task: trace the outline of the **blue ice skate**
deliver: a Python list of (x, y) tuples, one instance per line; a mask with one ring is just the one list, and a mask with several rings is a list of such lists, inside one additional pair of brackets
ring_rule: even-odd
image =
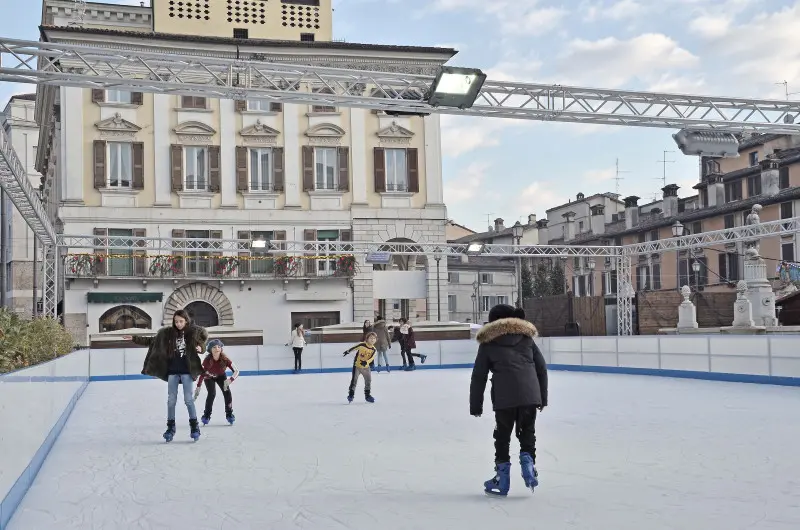
[(347, 399), (348, 403), (352, 403), (352, 402), (354, 398), (354, 396), (352, 395), (348, 395)]
[(538, 479), (538, 475), (533, 458), (528, 452), (522, 452), (520, 455), (521, 472), (526, 486), (528, 488), (533, 492), (535, 488), (539, 485)]
[(229, 414), (225, 416), (229, 424), (232, 425), (234, 424), (235, 420), (235, 415), (232, 413)]
[(190, 419), (190, 436), (195, 442), (199, 439), (201, 435), (198, 421), (195, 419)]
[(174, 420), (168, 420), (167, 425), (167, 430), (164, 432), (163, 437), (167, 443), (171, 442), (173, 439), (176, 431), (175, 422)]
[(486, 495), (507, 496), (510, 489), (510, 472), (511, 464), (509, 463), (496, 464), (496, 476), (484, 483), (485, 489)]
[(365, 400), (369, 403), (374, 403), (375, 401), (374, 397), (370, 395), (366, 395), (365, 398)]
[(201, 420), (204, 426), (208, 425), (210, 421), (210, 416), (204, 415), (201, 418)]

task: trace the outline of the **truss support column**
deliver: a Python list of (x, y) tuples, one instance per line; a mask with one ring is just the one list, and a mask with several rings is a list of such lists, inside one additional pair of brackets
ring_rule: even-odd
[(634, 290), (632, 280), (632, 262), (630, 254), (624, 253), (617, 258), (617, 334), (620, 336), (629, 336), (633, 334), (633, 302)]
[(59, 268), (58, 266), (59, 256), (58, 246), (54, 245), (43, 245), (42, 258), (42, 284), (41, 288), (42, 294), (42, 316), (50, 318), (57, 318), (57, 307), (59, 290), (58, 286)]

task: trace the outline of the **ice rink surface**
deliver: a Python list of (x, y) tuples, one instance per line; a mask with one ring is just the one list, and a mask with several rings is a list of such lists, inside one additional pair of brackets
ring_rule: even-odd
[[(524, 488), (517, 463), (518, 445), (512, 440), (512, 489), (508, 499), (485, 497), (481, 484), (493, 474), (492, 414), (472, 419), (468, 409), (469, 370), (423, 370), (374, 375), (375, 404), (365, 404), (361, 386), (352, 405), (345, 402), (349, 374), (242, 377), (232, 386), (237, 424), (225, 424), (221, 394), (217, 398), (214, 416), (199, 442), (191, 443), (185, 406), (177, 404), (178, 434), (171, 444), (164, 443), (166, 384), (156, 380), (91, 383), (10, 524), (10, 530), (133, 529), (222, 530), (306, 529), (321, 530), (482, 530), (486, 529), (677, 530), (797, 530), (800, 526), (800, 389), (634, 376), (551, 372), (550, 404), (537, 421), (540, 486), (534, 495)], [(197, 400), (200, 414), (206, 392)]]

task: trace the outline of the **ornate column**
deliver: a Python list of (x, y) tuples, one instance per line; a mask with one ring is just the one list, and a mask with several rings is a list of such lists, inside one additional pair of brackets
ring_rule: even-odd
[(752, 235), (747, 238), (744, 265), (744, 280), (747, 285), (747, 297), (751, 304), (753, 320), (756, 326), (777, 326), (778, 322), (775, 316), (775, 298), (771, 284), (767, 279), (767, 268), (766, 263), (760, 255), (760, 241), (761, 235), (758, 229), (760, 218), (758, 214), (762, 209), (761, 204), (754, 204), (746, 220), (746, 224), (753, 227)]

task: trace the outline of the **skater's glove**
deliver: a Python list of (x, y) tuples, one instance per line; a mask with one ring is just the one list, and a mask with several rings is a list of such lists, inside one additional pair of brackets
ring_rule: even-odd
[(347, 356), (349, 352), (345, 351), (343, 354), (343, 357), (346, 357)]
[(193, 399), (195, 402), (198, 398), (200, 393), (200, 387), (197, 387), (194, 392)]
[(482, 413), (482, 410), (471, 410), (470, 412), (471, 416), (477, 417), (481, 417)]
[(227, 391), (228, 390), (230, 385), (233, 381), (233, 379), (231, 378), (229, 378), (225, 380), (223, 384), (223, 391)]

